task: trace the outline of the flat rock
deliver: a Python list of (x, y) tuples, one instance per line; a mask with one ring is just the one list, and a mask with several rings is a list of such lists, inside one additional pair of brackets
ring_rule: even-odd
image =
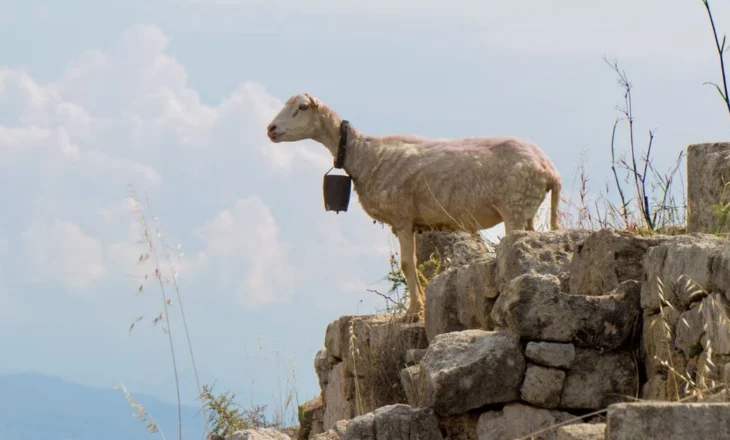
[(556, 428), (557, 436), (556, 440), (605, 440), (605, 434), (606, 424), (602, 423), (578, 423), (576, 424), (567, 425)]
[(495, 323), (520, 335), (523, 339), (559, 342), (571, 342), (579, 346), (612, 349), (621, 346), (631, 334), (640, 314), (640, 284), (635, 281), (625, 281), (611, 294), (596, 296), (588, 296), (568, 294), (560, 291), (560, 280), (553, 275), (527, 274), (518, 277), (510, 283), (509, 290), (498, 298), (492, 313)]
[(730, 438), (730, 404), (720, 403), (681, 403), (659, 402), (643, 402), (641, 403), (625, 403), (615, 404), (608, 407), (607, 419), (606, 438), (612, 440), (658, 439), (667, 440), (684, 440), (689, 439), (718, 440)]
[(572, 364), (575, 358), (575, 348), (573, 344), (567, 343), (536, 342), (532, 341), (527, 343), (525, 354), (526, 358), (533, 362), (544, 366), (560, 368), (569, 368)]
[(285, 434), (269, 428), (259, 428), (257, 429), (249, 429), (237, 431), (230, 435), (226, 440), (292, 440), (289, 436)]

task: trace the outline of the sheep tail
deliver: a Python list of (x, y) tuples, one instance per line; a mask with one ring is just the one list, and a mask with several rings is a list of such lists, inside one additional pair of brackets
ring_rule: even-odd
[(562, 184), (560, 178), (556, 178), (550, 183), (548, 188), (551, 192), (551, 201), (550, 220), (550, 224), (551, 230), (556, 230), (560, 229), (559, 215), (558, 208), (560, 200), (560, 195)]

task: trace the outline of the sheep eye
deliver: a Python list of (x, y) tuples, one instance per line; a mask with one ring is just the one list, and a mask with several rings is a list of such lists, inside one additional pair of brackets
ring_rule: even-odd
[(300, 108), (298, 109), (303, 111), (308, 109), (309, 107), (309, 105), (307, 104), (302, 104), (298, 107)]

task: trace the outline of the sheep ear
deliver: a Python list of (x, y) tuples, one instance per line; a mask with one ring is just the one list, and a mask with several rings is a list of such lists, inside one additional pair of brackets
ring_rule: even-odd
[(318, 99), (314, 97), (307, 93), (304, 93), (304, 95), (308, 98), (309, 102), (312, 107), (316, 108), (320, 107)]

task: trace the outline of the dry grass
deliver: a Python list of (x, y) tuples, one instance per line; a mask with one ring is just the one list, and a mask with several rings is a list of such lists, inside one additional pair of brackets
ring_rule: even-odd
[[(182, 439), (182, 410), (180, 396), (180, 389), (177, 359), (173, 342), (173, 333), (169, 317), (169, 309), (172, 304), (172, 300), (169, 296), (166, 286), (172, 282), (178, 301), (183, 321), (189, 349), (199, 393), (201, 390), (195, 365), (193, 351), (189, 336), (186, 319), (182, 305), (182, 301), (176, 281), (177, 274), (172, 264), (171, 252), (158, 225), (154, 230), (151, 224), (143, 206), (139, 201), (133, 188), (129, 188), (129, 197), (132, 202), (133, 210), (141, 229), (142, 238), (140, 242), (146, 247), (137, 260), (137, 264), (143, 264), (149, 261), (153, 263), (153, 268), (151, 274), (145, 274), (137, 289), (139, 293), (143, 292), (146, 281), (153, 279), (157, 281), (162, 302), (162, 310), (152, 320), (153, 325), (163, 322), (160, 327), (167, 336), (175, 387), (178, 415), (178, 439)], [(170, 275), (166, 276), (164, 271), (158, 246), (162, 247), (163, 254), (166, 258)], [(129, 328), (131, 333), (136, 323), (143, 319), (143, 315), (136, 318)], [(205, 408), (201, 404), (201, 411), (205, 412)], [(206, 422), (205, 432), (209, 432)], [(157, 219), (151, 216), (153, 220)]]
[(136, 401), (123, 384), (121, 384), (114, 387), (114, 389), (120, 389), (123, 393), (129, 405), (136, 412), (132, 415), (145, 423), (146, 428), (152, 433), (159, 433), (163, 440), (166, 440), (164, 433), (155, 420), (147, 411), (143, 406)]
[(400, 380), (400, 371), (406, 367), (405, 354), (408, 349), (425, 348), (427, 344), (422, 325), (404, 323), (391, 313), (388, 320), (379, 320), (371, 324), (365, 319), (354, 318), (348, 325), (348, 345), (349, 359), (342, 360), (351, 364), (355, 393), (355, 414), (360, 415), (385, 405), (397, 403), (407, 403), (407, 399)]
[[(173, 334), (169, 313), (174, 304), (180, 312), (185, 338), (199, 398), (200, 411), (202, 414), (206, 437), (213, 435), (227, 435), (238, 429), (253, 428), (268, 428), (281, 429), (296, 423), (296, 408), (298, 404), (298, 394), (296, 388), (296, 374), (293, 366), (286, 377), (286, 383), (282, 384), (279, 351), (275, 353), (275, 366), (277, 373), (277, 386), (276, 395), (272, 396), (274, 404), (270, 412), (268, 406), (251, 403), (248, 408), (239, 410), (238, 404), (234, 402), (235, 393), (226, 392), (217, 396), (213, 394), (211, 387), (201, 384), (184, 309), (183, 299), (177, 280), (178, 274), (172, 259), (183, 257), (178, 253), (180, 246), (170, 246), (159, 224), (159, 220), (151, 212), (149, 199), (145, 207), (139, 200), (134, 190), (130, 188), (129, 198), (132, 202), (133, 211), (141, 230), (140, 244), (144, 245), (144, 250), (135, 261), (139, 265), (152, 264), (151, 268), (139, 278), (137, 293), (142, 294), (147, 291), (146, 284), (152, 280), (158, 288), (162, 302), (161, 309), (153, 314), (150, 320), (154, 328), (160, 328), (167, 337), (176, 394), (178, 415), (178, 439), (182, 440), (182, 410), (180, 398), (180, 381), (178, 365), (179, 361), (173, 341)], [(143, 406), (133, 400), (132, 396), (123, 386), (119, 386), (136, 414), (145, 422), (149, 431), (165, 437), (161, 429)], [(129, 327), (131, 333), (137, 324), (144, 319), (144, 314), (135, 318)], [(261, 344), (259, 347), (261, 358), (267, 359)], [(268, 419), (267, 411), (272, 413), (271, 420)]]
[[(686, 198), (681, 167), (685, 156), (683, 150), (678, 156), (674, 164), (662, 172), (655, 166), (654, 155), (657, 137), (654, 129), (648, 132), (645, 149), (641, 150), (638, 144), (635, 122), (634, 103), (632, 95), (633, 87), (626, 72), (620, 68), (619, 62), (603, 59), (615, 73), (623, 94), (623, 104), (617, 107), (620, 116), (613, 123), (609, 147), (610, 167), (612, 178), (600, 187), (597, 196), (591, 196), (590, 180), (587, 174), (582, 155), (576, 170), (577, 182), (573, 182), (575, 198), (563, 199), (563, 206), (567, 207), (562, 214), (564, 226), (568, 228), (591, 229), (611, 228), (646, 234), (661, 233), (684, 228), (686, 217)], [(621, 123), (625, 123), (627, 151), (621, 152), (616, 149), (619, 143), (618, 132)], [(675, 189), (676, 180), (680, 181), (679, 190)]]
[[(683, 285), (689, 296), (690, 305), (684, 310), (679, 310), (667, 296), (664, 283), (657, 277), (657, 295), (660, 301), (660, 319), (662, 334), (661, 340), (657, 341), (665, 345), (666, 360), (654, 354), (653, 358), (665, 367), (672, 382), (675, 400), (702, 399), (726, 388), (727, 384), (719, 380), (722, 374), (722, 368), (716, 364), (715, 348), (717, 341), (713, 339), (722, 333), (730, 337), (730, 317), (728, 313), (728, 306), (721, 296), (709, 292), (685, 275), (681, 275), (676, 281), (676, 285)], [(677, 326), (684, 326), (689, 329), (691, 325), (683, 315), (691, 309), (694, 304), (701, 315), (703, 324), (700, 346), (688, 354), (683, 354), (677, 350), (675, 342), (677, 335)], [(682, 369), (678, 367), (673, 360), (680, 356), (686, 366)], [(668, 310), (679, 317), (675, 320), (668, 318)]]

